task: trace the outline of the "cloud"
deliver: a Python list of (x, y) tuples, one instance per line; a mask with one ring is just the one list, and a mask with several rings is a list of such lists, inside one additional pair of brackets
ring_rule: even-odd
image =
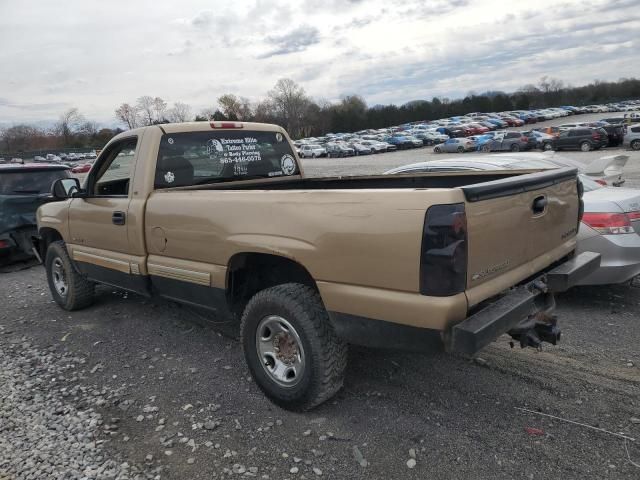
[(280, 36), (270, 36), (266, 38), (268, 43), (277, 47), (258, 57), (263, 59), (275, 56), (304, 51), (310, 46), (320, 43), (320, 34), (318, 29), (311, 26), (305, 25), (295, 29), (288, 33)]
[[(637, 11), (638, 0), (539, 0), (532, 2), (511, 2), (506, 9), (503, 0), (301, 0), (253, 0), (245, 6), (217, 0), (188, 0), (149, 10), (142, 1), (116, 0), (107, 3), (65, 0), (63, 7), (54, 2), (42, 2), (36, 10), (27, 2), (0, 2), (0, 44), (10, 46), (0, 50), (0, 63), (5, 66), (0, 79), (0, 123), (55, 119), (64, 109), (74, 106), (89, 118), (108, 123), (114, 121), (113, 111), (118, 105), (148, 94), (191, 104), (194, 111), (213, 105), (220, 94), (230, 93), (260, 100), (280, 77), (294, 78), (315, 98), (339, 99), (343, 94), (362, 94), (369, 104), (406, 101), (437, 96), (454, 98), (471, 90), (514, 90), (547, 74), (578, 86), (595, 79), (610, 80), (638, 75), (640, 59), (640, 15)], [(122, 18), (144, 18), (144, 22), (126, 22)], [(50, 28), (51, 18), (56, 18), (56, 28)]]

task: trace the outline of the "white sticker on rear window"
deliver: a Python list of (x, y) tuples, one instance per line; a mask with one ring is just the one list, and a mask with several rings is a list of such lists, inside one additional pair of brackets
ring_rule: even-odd
[(281, 166), (282, 172), (286, 175), (291, 175), (295, 172), (296, 166), (296, 165), (295, 161), (291, 155), (287, 154), (285, 154), (281, 159)]
[(256, 138), (252, 137), (246, 137), (242, 138), (229, 138), (211, 139), (207, 141), (207, 152), (211, 159), (217, 159), (223, 164), (232, 164), (258, 162), (262, 161), (261, 153), (258, 147), (258, 142)]

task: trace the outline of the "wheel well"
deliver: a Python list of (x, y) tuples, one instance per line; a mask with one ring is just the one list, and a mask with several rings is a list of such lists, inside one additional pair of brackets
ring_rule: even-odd
[(228, 304), (235, 315), (241, 315), (247, 302), (258, 292), (267, 288), (286, 283), (299, 283), (310, 287), (317, 291), (317, 286), (313, 278), (306, 268), (295, 261), (288, 258), (275, 255), (259, 253), (241, 253), (233, 256), (229, 262), (227, 274), (227, 284), (226, 291)]
[(44, 261), (48, 247), (52, 243), (59, 240), (63, 240), (63, 238), (58, 231), (52, 228), (45, 228), (40, 229), (39, 233), (40, 237), (39, 248), (38, 247), (39, 253), (43, 261)]

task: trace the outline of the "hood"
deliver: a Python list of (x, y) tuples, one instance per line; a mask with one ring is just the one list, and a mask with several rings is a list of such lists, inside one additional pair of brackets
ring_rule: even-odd
[(36, 212), (39, 206), (47, 202), (49, 194), (42, 194), (40, 195), (0, 195), (0, 234), (17, 229), (36, 225)]

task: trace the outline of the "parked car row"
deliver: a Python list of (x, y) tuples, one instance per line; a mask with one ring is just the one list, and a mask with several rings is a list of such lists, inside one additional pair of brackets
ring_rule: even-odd
[[(567, 106), (534, 110), (518, 110), (488, 113), (478, 112), (431, 121), (416, 122), (387, 128), (362, 130), (354, 133), (330, 133), (325, 136), (300, 139), (294, 142), (301, 158), (312, 158), (330, 156), (340, 157), (388, 152), (399, 149), (418, 148), (425, 146), (435, 146), (435, 152), (497, 151), (517, 151), (533, 149), (570, 149), (589, 150), (622, 144), (631, 124), (640, 120), (640, 100), (602, 105), (592, 105), (584, 107)], [(619, 115), (605, 118), (597, 122), (576, 122), (564, 124), (558, 127), (548, 127), (538, 130), (524, 130), (520, 132), (504, 131), (513, 127), (523, 127), (543, 121), (593, 112), (624, 112)], [(630, 148), (640, 148), (640, 142)], [(460, 142), (453, 139), (466, 139)], [(565, 130), (570, 132), (561, 135)]]

